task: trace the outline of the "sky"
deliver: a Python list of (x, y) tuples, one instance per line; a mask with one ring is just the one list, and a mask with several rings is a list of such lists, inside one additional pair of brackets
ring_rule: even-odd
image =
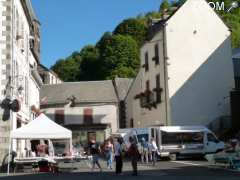
[(80, 51), (83, 46), (90, 44), (95, 44), (100, 39), (104, 32), (109, 31), (113, 31), (116, 26), (123, 20), (130, 17), (134, 17), (142, 13), (146, 13), (150, 11), (157, 11), (161, 3), (161, 0), (32, 0), (33, 7), (41, 24), (41, 63), (49, 68), (59, 59), (68, 57), (73, 51)]

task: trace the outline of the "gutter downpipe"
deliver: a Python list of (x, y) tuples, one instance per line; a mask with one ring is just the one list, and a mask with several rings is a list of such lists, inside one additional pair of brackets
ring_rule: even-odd
[[(169, 97), (168, 88), (168, 79), (167, 62), (168, 58), (167, 53), (167, 44), (166, 31), (166, 27), (167, 25), (166, 20), (163, 25), (163, 51), (164, 67), (164, 83), (165, 89), (164, 87), (165, 93), (165, 103), (166, 119), (166, 125), (170, 125), (169, 104), (169, 99), (168, 95)], [(164, 14), (163, 17), (164, 19)]]

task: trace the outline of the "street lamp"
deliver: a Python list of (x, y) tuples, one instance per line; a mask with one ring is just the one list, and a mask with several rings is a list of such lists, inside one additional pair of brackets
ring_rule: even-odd
[[(13, 76), (13, 78), (10, 76), (9, 76), (7, 84), (4, 92), (5, 96), (5, 97), (0, 104), (0, 107), (4, 110), (2, 119), (5, 121), (9, 120), (10, 118), (11, 111), (16, 112), (18, 112), (20, 110), (21, 106), (20, 102), (16, 99), (13, 98), (13, 94), (14, 86), (11, 85), (12, 79), (23, 79), (25, 77), (21, 75), (16, 75), (18, 76)], [(24, 89), (22, 85), (19, 85), (16, 89), (19, 95), (23, 95), (22, 94), (24, 90)]]

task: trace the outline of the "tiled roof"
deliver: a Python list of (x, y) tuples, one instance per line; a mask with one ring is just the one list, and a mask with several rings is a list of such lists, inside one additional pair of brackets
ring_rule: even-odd
[(115, 83), (116, 89), (119, 99), (120, 100), (124, 100), (127, 95), (127, 92), (128, 94), (129, 88), (130, 88), (133, 81), (133, 79), (125, 78), (115, 78)]
[(97, 81), (75, 82), (65, 82), (60, 84), (52, 85), (43, 85), (40, 91), (40, 97), (46, 99), (46, 103), (48, 104), (67, 103), (67, 99), (73, 95), (76, 99), (76, 103), (91, 103), (112, 102), (118, 102), (118, 101), (114, 88), (113, 84), (111, 80), (108, 80), (104, 81)]

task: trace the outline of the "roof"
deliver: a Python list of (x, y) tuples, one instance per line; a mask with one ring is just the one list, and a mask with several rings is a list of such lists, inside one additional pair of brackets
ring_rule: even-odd
[(31, 17), (31, 19), (36, 21), (39, 22), (34, 10), (32, 6), (31, 0), (25, 0), (27, 7), (29, 11), (29, 13)]
[(210, 132), (210, 130), (204, 126), (161, 126), (160, 129), (162, 131), (175, 133), (176, 131), (176, 133), (179, 132)]
[(57, 73), (56, 73), (52, 70), (47, 68), (47, 67), (42, 64), (38, 64), (38, 68), (37, 66), (38, 70), (38, 71), (41, 75), (41, 73), (48, 72), (52, 74), (60, 80), (62, 81), (59, 77)]
[(20, 139), (71, 139), (72, 137), (72, 132), (69, 130), (61, 126), (54, 122), (45, 115), (42, 113), (35, 119), (26, 125), (19, 128), (15, 130), (11, 131), (11, 138)]
[(111, 80), (107, 80), (105, 81), (97, 81), (69, 82), (65, 82), (60, 84), (48, 85), (43, 85), (40, 91), (40, 97), (46, 99), (46, 104), (56, 104), (67, 103), (68, 101), (67, 99), (73, 96), (76, 98), (75, 101), (77, 103), (102, 103), (111, 102), (115, 103), (118, 102), (118, 101), (114, 88), (113, 84)]
[(117, 93), (119, 100), (122, 100), (120, 101), (124, 100), (127, 95), (128, 92), (130, 88), (132, 83), (133, 83), (133, 79), (125, 78), (115, 78), (114, 80)]
[[(152, 40), (153, 37), (162, 29), (173, 16), (175, 16), (175, 15), (185, 4), (189, 3), (190, 0), (188, 0), (176, 7), (173, 7), (168, 10), (169, 11), (166, 11), (163, 17), (159, 19), (154, 21), (154, 18), (153, 20), (148, 33), (148, 41)], [(215, 12), (215, 13), (227, 28), (229, 29), (228, 25), (225, 23), (218, 13)], [(203, 0), (207, 3), (209, 3), (205, 0)]]

